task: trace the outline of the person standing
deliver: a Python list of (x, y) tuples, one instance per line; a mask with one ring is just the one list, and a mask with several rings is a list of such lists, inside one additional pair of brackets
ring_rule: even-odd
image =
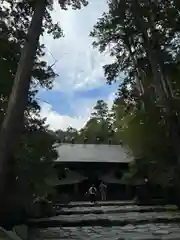
[(101, 200), (104, 201), (106, 201), (107, 193), (107, 185), (103, 182), (102, 181), (99, 187), (101, 196)]
[(97, 190), (95, 186), (94, 187), (94, 183), (89, 189), (87, 193), (88, 193), (90, 200), (91, 203), (95, 203), (96, 201)]

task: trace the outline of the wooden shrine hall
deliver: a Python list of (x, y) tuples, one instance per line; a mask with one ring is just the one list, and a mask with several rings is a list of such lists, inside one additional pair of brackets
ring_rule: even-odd
[(123, 175), (128, 171), (128, 166), (132, 159), (127, 149), (125, 149), (122, 145), (86, 144), (60, 144), (57, 148), (58, 153), (59, 157), (55, 162), (55, 167), (57, 171), (58, 175), (58, 179), (49, 179), (47, 184), (53, 185), (59, 193), (65, 193), (69, 195), (74, 200), (85, 200), (85, 193), (92, 183), (98, 188), (101, 181), (107, 184), (108, 194), (108, 200), (119, 199), (128, 199), (132, 197), (129, 194), (128, 188), (122, 179)]

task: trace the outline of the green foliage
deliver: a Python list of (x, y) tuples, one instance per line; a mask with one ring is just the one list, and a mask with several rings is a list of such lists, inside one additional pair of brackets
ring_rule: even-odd
[(179, 182), (179, 166), (180, 160), (179, 145), (180, 141), (179, 128), (180, 122), (179, 115), (180, 111), (179, 106), (179, 49), (180, 45), (179, 38), (179, 22), (180, 18), (179, 11), (180, 6), (179, 1), (174, 0), (160, 1), (146, 1), (142, 0), (126, 1), (127, 0), (118, 1), (108, 0), (109, 11), (105, 13), (99, 18), (90, 35), (95, 39), (93, 43), (94, 47), (98, 47), (100, 52), (108, 52), (113, 58), (114, 62), (104, 66), (104, 70), (108, 84), (117, 79), (123, 71), (125, 75), (125, 80), (121, 83), (112, 109), (113, 123), (112, 125), (117, 139), (121, 139), (123, 143), (129, 146), (136, 160), (130, 167), (130, 177), (133, 183), (136, 179), (143, 179), (147, 176), (152, 183), (158, 183), (162, 186), (177, 186)]
[(79, 131), (70, 127), (65, 131), (59, 130), (55, 133), (61, 141), (78, 143), (97, 144), (107, 144), (111, 138), (112, 143), (116, 144), (117, 142), (114, 136), (114, 132), (113, 129), (111, 112), (108, 108), (108, 107), (107, 103), (102, 100), (98, 100), (92, 111), (90, 119), (86, 122), (85, 126), (81, 129)]
[[(63, 33), (58, 23), (54, 23), (51, 16), (51, 12), (53, 9), (53, 1), (32, 0), (30, 1), (2, 0), (0, 8), (0, 63), (1, 72), (0, 95), (0, 103), (1, 107), (0, 118), (0, 123), (6, 122), (7, 118), (11, 119), (5, 128), (5, 135), (7, 138), (5, 142), (5, 147), (1, 149), (1, 160), (3, 166), (8, 165), (4, 168), (4, 176), (2, 176), (3, 182), (7, 176), (7, 188), (9, 187), (17, 189), (23, 186), (31, 196), (36, 195), (41, 195), (47, 193), (47, 187), (45, 183), (45, 178), (55, 174), (53, 167), (53, 161), (57, 156), (54, 146), (57, 138), (54, 134), (50, 134), (44, 120), (40, 118), (40, 107), (35, 99), (39, 87), (52, 89), (53, 80), (56, 76), (52, 68), (42, 58), (45, 54), (45, 46), (37, 43), (39, 36), (45, 33), (50, 34), (55, 38), (63, 37)], [(16, 110), (18, 114), (12, 114), (11, 110), (7, 111), (7, 106), (10, 95), (14, 83), (16, 83), (19, 100), (14, 101), (17, 108)], [(70, 6), (74, 9), (79, 9), (83, 6), (87, 6), (87, 1), (83, 0), (71, 0), (63, 1), (59, 0), (60, 7), (65, 10)], [(23, 127), (21, 121), (24, 112), (24, 127), (20, 142), (16, 147), (12, 147), (15, 143), (16, 139), (19, 135), (19, 129)], [(26, 68), (18, 64), (21, 58), (21, 53), (27, 56), (28, 62)], [(18, 82), (15, 77), (18, 65), (20, 70), (27, 73), (26, 80), (20, 73)], [(33, 35), (29, 30), (37, 20), (37, 12), (38, 12), (39, 21), (37, 29), (34, 28), (34, 40)], [(30, 80), (30, 88), (28, 92), (24, 86), (24, 89), (18, 88), (18, 83), (28, 83)], [(7, 145), (11, 150), (12, 154), (7, 154)], [(30, 56), (30, 49), (37, 53)], [(28, 38), (30, 44), (25, 44)], [(43, 18), (42, 27), (40, 22)], [(3, 133), (0, 137), (2, 141)], [(43, 8), (46, 7), (44, 13)], [(28, 97), (28, 104), (26, 105)], [(7, 114), (5, 115), (6, 110)]]
[[(9, 191), (19, 191), (18, 188), (26, 190), (26, 195), (33, 196), (33, 194), (40, 195), (44, 194), (49, 190), (47, 185), (45, 184), (44, 179), (49, 176), (56, 174), (53, 169), (53, 160), (57, 158), (57, 154), (53, 147), (54, 143), (56, 142), (56, 138), (48, 133), (47, 127), (45, 124), (45, 119), (41, 119), (39, 114), (40, 112), (40, 107), (35, 99), (37, 92), (37, 88), (42, 87), (51, 89), (53, 82), (53, 80), (56, 75), (51, 67), (44, 61), (40, 59), (45, 53), (45, 49), (43, 45), (39, 45), (32, 73), (31, 87), (29, 91), (28, 100), (28, 104), (25, 111), (24, 128), (19, 145), (17, 147), (15, 156), (11, 156), (11, 161), (9, 161), (9, 181), (7, 184), (9, 188)], [(0, 103), (1, 110), (0, 115), (0, 122), (2, 122), (7, 106), (8, 101), (11, 91), (17, 66), (19, 60), (23, 42), (25, 41), (27, 27), (29, 24), (29, 18), (32, 14), (31, 8), (24, 9), (20, 2), (13, 1), (9, 7), (0, 6), (1, 26), (0, 33), (1, 31), (0, 46), (0, 67), (1, 71), (0, 94), (1, 98)], [(53, 24), (51, 20), (51, 25), (49, 22), (49, 27), (53, 28)], [(4, 1), (5, 5), (3, 6), (7, 6), (7, 1)]]
[(111, 137), (112, 139), (112, 128), (111, 123), (110, 114), (107, 103), (102, 100), (98, 100), (96, 104), (93, 109), (90, 120), (86, 123), (85, 127), (81, 129), (79, 139), (81, 139), (81, 141), (84, 141), (84, 139), (87, 139), (86, 143), (108, 143), (108, 141)]
[(59, 3), (62, 9), (67, 10), (68, 6), (72, 6), (73, 9), (81, 9), (82, 5), (85, 6), (89, 5), (88, 4), (88, 1), (84, 0), (64, 0), (66, 1), (62, 0), (58, 0)]
[(106, 120), (108, 116), (108, 108), (107, 103), (106, 103), (102, 100), (98, 100), (95, 106), (94, 107), (94, 111), (91, 115), (98, 120)]
[(61, 130), (60, 129), (55, 132), (55, 134), (60, 141), (63, 142), (71, 142), (69, 143), (73, 142), (73, 139), (77, 139), (78, 135), (78, 131), (75, 129), (69, 126), (65, 131)]
[[(22, 136), (21, 143), (17, 152), (16, 160), (17, 164), (16, 169), (16, 176), (18, 182), (22, 183), (26, 183), (29, 188), (36, 196), (41, 195), (46, 195), (50, 189), (48, 187), (45, 182), (45, 179), (57, 175), (53, 167), (53, 160), (57, 160), (57, 153), (53, 146), (56, 141), (55, 136), (51, 135), (46, 131), (48, 130), (44, 127), (40, 130), (26, 130)], [(41, 125), (40, 120), (38, 125)]]

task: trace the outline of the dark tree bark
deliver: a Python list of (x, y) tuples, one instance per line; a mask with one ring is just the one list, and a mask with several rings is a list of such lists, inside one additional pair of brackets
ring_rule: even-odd
[(9, 157), (13, 155), (16, 143), (18, 142), (23, 125), (24, 115), (24, 111), (26, 107), (28, 99), (28, 93), (30, 85), (31, 75), (40, 35), (42, 30), (42, 23), (45, 12), (46, 4), (46, 0), (37, 0), (35, 7), (33, 16), (28, 30), (27, 39), (23, 48), (14, 81), (14, 83), (11, 94), (9, 100), (6, 114), (3, 122), (1, 127), (0, 140), (0, 189), (1, 195), (4, 191), (8, 169), (8, 161)]

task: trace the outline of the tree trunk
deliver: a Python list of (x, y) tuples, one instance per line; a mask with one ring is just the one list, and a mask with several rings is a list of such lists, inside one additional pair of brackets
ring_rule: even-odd
[(154, 79), (154, 83), (156, 92), (157, 100), (162, 106), (162, 107), (166, 107), (165, 100), (166, 102), (167, 93), (164, 81), (162, 78), (160, 66), (156, 57), (156, 52), (151, 45), (149, 39), (147, 32), (147, 29), (144, 23), (144, 21), (141, 12), (141, 7), (139, 1), (140, 0), (134, 0), (134, 5), (133, 3), (134, 10), (133, 14), (142, 33), (142, 35), (144, 42), (144, 46), (148, 55), (150, 64), (151, 66), (152, 72)]
[[(168, 124), (169, 124), (167, 132), (171, 138), (171, 143), (174, 147), (174, 149), (177, 155), (178, 163), (179, 165), (180, 163), (180, 149), (179, 151), (180, 136), (179, 132), (180, 126), (180, 121), (179, 117), (176, 113), (176, 108), (174, 105), (174, 97), (172, 85), (167, 73), (166, 69), (160, 48), (159, 42), (158, 41), (158, 37), (156, 31), (154, 27), (154, 22), (155, 16), (153, 16), (153, 10), (152, 12), (152, 16), (149, 20), (149, 24), (151, 29), (152, 35), (153, 38), (156, 44), (156, 50), (154, 53), (154, 57), (156, 61), (156, 63), (159, 67), (159, 74), (161, 81), (162, 85), (162, 89), (163, 89), (166, 96), (167, 101), (166, 102), (166, 109), (168, 120)], [(152, 4), (152, 0), (149, 0), (149, 4)]]
[[(180, 165), (180, 152), (179, 148), (180, 136), (179, 132), (180, 126), (180, 122), (179, 118), (176, 114), (176, 110), (173, 103), (173, 93), (171, 84), (166, 73), (165, 68), (163, 61), (163, 60), (160, 56), (160, 51), (154, 49), (149, 40), (147, 32), (147, 28), (144, 22), (141, 12), (141, 7), (139, 1), (140, 0), (134, 0), (134, 15), (137, 22), (142, 32), (144, 43), (149, 59), (149, 60), (154, 78), (154, 83), (156, 90), (157, 100), (161, 106), (161, 107), (166, 114), (168, 121), (169, 127), (167, 128), (170, 135), (171, 143), (173, 146), (176, 153), (177, 158), (178, 162), (178, 165)], [(154, 38), (156, 38), (156, 36), (153, 29), (153, 24), (152, 22), (150, 23), (152, 32)]]
[[(135, 72), (136, 78), (136, 87), (138, 91), (140, 94), (140, 96), (144, 96), (145, 91), (143, 83), (142, 70), (139, 69), (137, 65), (137, 60), (131, 49), (131, 47), (132, 45), (135, 49), (133, 40), (130, 36), (126, 30), (125, 28), (124, 30), (126, 36), (125, 40), (125, 44), (126, 44), (128, 49), (133, 63), (135, 68), (136, 74)], [(145, 108), (145, 102), (143, 98), (141, 102), (141, 103), (141, 107), (142, 106), (144, 110)]]
[(30, 85), (31, 75), (34, 61), (42, 28), (42, 23), (45, 12), (46, 4), (46, 0), (38, 0), (36, 4), (34, 12), (30, 26), (28, 30), (27, 39), (23, 48), (14, 81), (14, 83), (11, 94), (9, 100), (7, 109), (5, 117), (1, 127), (0, 140), (0, 193), (4, 192), (5, 185), (6, 181), (6, 177), (8, 169), (8, 165), (9, 153), (13, 154), (17, 142), (20, 136), (21, 129), (23, 125), (24, 113), (27, 104), (28, 98), (28, 92)]

